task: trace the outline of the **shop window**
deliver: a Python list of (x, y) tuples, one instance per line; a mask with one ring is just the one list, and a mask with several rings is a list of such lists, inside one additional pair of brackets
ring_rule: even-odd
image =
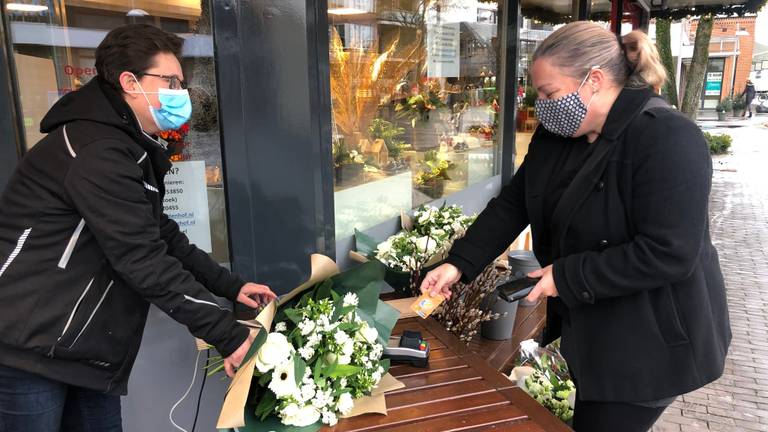
[(499, 174), (500, 138), (497, 133), (500, 116), (497, 76), (502, 76), (498, 16), (502, 2), (471, 0), (401, 1), (329, 0), (330, 80), (333, 123), (333, 144), (336, 238), (348, 237), (357, 229), (364, 230), (428, 202), (438, 200)]
[[(540, 43), (561, 26), (573, 19), (571, 2), (545, 3), (532, 0), (522, 0), (521, 5), (521, 10), (523, 14), (522, 27), (520, 31), (520, 48), (518, 61), (517, 98), (516, 151), (515, 166), (519, 167), (528, 151), (533, 132), (539, 125), (534, 106), (538, 95), (534, 87), (530, 76), (532, 65), (533, 54)], [(610, 3), (605, 5), (598, 1), (592, 4), (593, 9), (601, 10), (610, 7)]]
[(193, 242), (211, 254), (219, 263), (229, 262), (217, 101), (209, 0), (136, 0), (129, 2), (110, 0), (55, 0), (38, 3), (38, 7), (18, 10), (7, 4), (6, 12), (9, 25), (20, 97), (26, 147), (33, 147), (44, 136), (39, 131), (40, 120), (60, 97), (83, 86), (96, 76), (95, 50), (109, 30), (128, 23), (144, 23), (154, 25), (185, 38), (182, 62), (184, 77), (189, 84), (193, 102), (193, 117), (181, 130), (160, 133), (174, 162), (174, 175), (169, 175), (166, 200), (166, 213), (177, 221)]

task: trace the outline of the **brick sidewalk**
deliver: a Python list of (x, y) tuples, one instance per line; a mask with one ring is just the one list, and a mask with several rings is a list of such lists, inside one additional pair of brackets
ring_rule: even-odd
[(756, 127), (727, 131), (735, 138), (732, 155), (714, 158), (715, 170), (710, 205), (712, 238), (718, 250), (727, 288), (733, 338), (723, 377), (707, 387), (681, 397), (669, 408), (654, 428), (654, 432), (721, 431), (735, 432), (768, 431), (768, 129)]

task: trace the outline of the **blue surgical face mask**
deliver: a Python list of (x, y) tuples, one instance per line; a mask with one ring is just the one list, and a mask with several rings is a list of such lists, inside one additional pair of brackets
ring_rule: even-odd
[(173, 89), (159, 88), (157, 93), (159, 101), (161, 105), (160, 108), (155, 108), (148, 99), (147, 94), (139, 83), (139, 88), (147, 101), (151, 115), (157, 127), (161, 130), (171, 130), (178, 129), (190, 119), (192, 111), (192, 106), (190, 97), (187, 89)]

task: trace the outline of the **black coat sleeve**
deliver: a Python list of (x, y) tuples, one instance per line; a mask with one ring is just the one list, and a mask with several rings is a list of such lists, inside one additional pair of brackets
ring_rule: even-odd
[(237, 323), (232, 313), (218, 306), (213, 296), (184, 268), (178, 259), (170, 255), (168, 246), (161, 236), (159, 225), (153, 214), (153, 207), (146, 195), (142, 171), (124, 145), (117, 141), (104, 140), (92, 143), (79, 151), (65, 179), (65, 189), (75, 207), (85, 221), (117, 275), (144, 298), (158, 307), (175, 320), (188, 327), (191, 333), (213, 345), (226, 358), (247, 339), (248, 329)]
[(242, 286), (246, 283), (242, 278), (238, 277), (214, 261), (209, 254), (190, 243), (186, 235), (180, 231), (178, 224), (163, 213), (160, 225), (160, 234), (168, 248), (168, 254), (179, 260), (187, 271), (193, 274), (196, 280), (200, 282), (209, 290), (216, 295), (226, 298), (233, 302), (237, 302), (237, 297)]
[(703, 135), (695, 124), (675, 111), (663, 110), (648, 124), (644, 124), (633, 145), (632, 190), (630, 202), (625, 204), (634, 230), (634, 238), (629, 242), (613, 246), (601, 251), (588, 251), (567, 256), (556, 260), (553, 269), (555, 283), (560, 296), (566, 305), (572, 308), (601, 299), (630, 295), (639, 291), (653, 289), (682, 280), (692, 272), (702, 247), (708, 224), (708, 199), (711, 183), (712, 163)]
[(529, 223), (525, 200), (525, 161), (521, 166), (510, 182), (503, 188), (498, 196), (490, 200), (487, 206), (468, 230), (465, 236), (455, 242), (445, 262), (455, 265), (462, 273), (462, 281), (468, 282), (476, 278), (483, 269), (487, 266), (508, 247)]

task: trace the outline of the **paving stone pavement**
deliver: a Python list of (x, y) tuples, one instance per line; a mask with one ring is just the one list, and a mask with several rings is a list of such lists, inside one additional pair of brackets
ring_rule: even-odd
[(653, 432), (723, 431), (732, 432), (768, 431), (768, 127), (753, 126), (725, 131), (735, 139), (731, 155), (713, 157), (715, 169), (710, 204), (711, 231), (714, 243), (717, 248), (726, 282), (733, 338), (723, 377), (708, 386), (678, 398), (667, 410), (654, 427)]

